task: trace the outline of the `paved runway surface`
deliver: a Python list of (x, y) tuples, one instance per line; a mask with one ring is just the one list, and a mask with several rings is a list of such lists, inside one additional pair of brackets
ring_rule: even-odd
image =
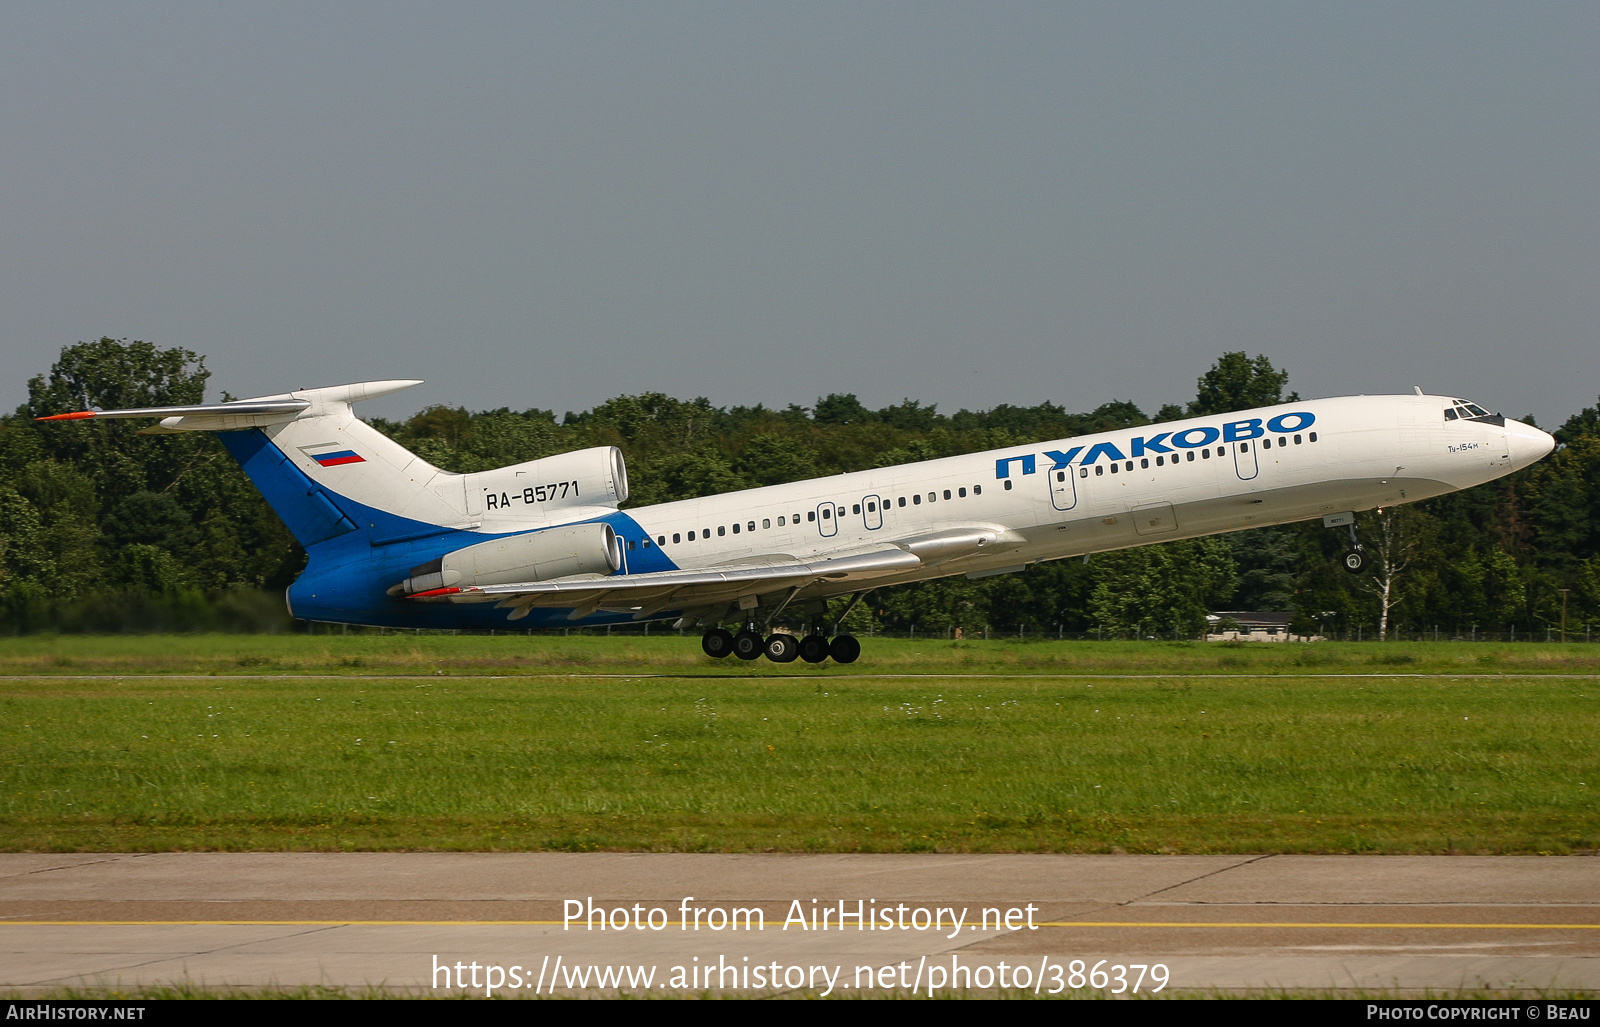
[(771, 994), (988, 993), (1002, 986), (1046, 993), (1101, 986), (1107, 990), (1284, 989), (1600, 991), (1600, 860), (1594, 857), (846, 855), (352, 853), (338, 854), (0, 854), (0, 987), (29, 996), (59, 988), (183, 982), (240, 987), (316, 984), (438, 993), (448, 988), (510, 996), (627, 992), (663, 995), (732, 990)]

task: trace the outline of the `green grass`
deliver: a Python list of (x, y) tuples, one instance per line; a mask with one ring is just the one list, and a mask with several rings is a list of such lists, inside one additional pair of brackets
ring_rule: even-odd
[[(1257, 675), (1178, 678), (841, 678), (813, 668), (754, 665), (763, 678), (523, 676), (349, 677), (14, 678), (0, 683), (0, 850), (640, 849), (686, 851), (1572, 852), (1600, 847), (1599, 680), (1592, 678), (1322, 678)], [(468, 660), (478, 650), (507, 657), (536, 639), (302, 639), (308, 661), (387, 657)], [(224, 659), (222, 641), (206, 639), (198, 657), (174, 640), (97, 640), (89, 659), (168, 659)], [(1115, 646), (995, 645), (974, 651), (989, 663), (1008, 655), (1110, 661)], [(1131, 645), (1131, 659), (1228, 658), (1225, 650)], [(1281, 660), (1299, 647), (1258, 645), (1237, 652), (1241, 659)], [(547, 640), (566, 659), (605, 639)], [(1344, 667), (1371, 654), (1332, 650)], [(1417, 660), (1449, 660), (1450, 647)]]
[(514, 675), (653, 673), (704, 676), (766, 676), (781, 680), (829, 674), (1073, 674), (1077, 673), (1294, 675), (1338, 673), (1600, 674), (1600, 644), (1392, 642), (1343, 643), (1059, 642), (1052, 640), (863, 639), (862, 661), (850, 666), (710, 660), (701, 653), (697, 636), (497, 635), (276, 635), (25, 636), (0, 640), (0, 675), (149, 674), (288, 674), (395, 675), (399, 674)]

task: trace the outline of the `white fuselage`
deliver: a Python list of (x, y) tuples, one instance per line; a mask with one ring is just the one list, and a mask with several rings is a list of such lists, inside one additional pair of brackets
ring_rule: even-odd
[[(1310, 401), (865, 471), (631, 510), (642, 532), (680, 568), (704, 568), (785, 555), (803, 559), (947, 529), (987, 527), (1007, 534), (1015, 544), (938, 566), (939, 574), (995, 572), (1047, 560), (1416, 501), (1489, 481), (1538, 460), (1554, 445), (1548, 434), (1525, 424), (1444, 419), (1451, 400), (1430, 396), (1373, 396)], [(1224, 426), (1260, 422), (1261, 434), (1227, 440)], [(1307, 420), (1303, 430), (1264, 430), (1273, 420), (1290, 429)], [(894, 580), (915, 580), (938, 575), (915, 571)], [(1175, 445), (1206, 439), (1214, 429), (1218, 437), (1204, 445)]]

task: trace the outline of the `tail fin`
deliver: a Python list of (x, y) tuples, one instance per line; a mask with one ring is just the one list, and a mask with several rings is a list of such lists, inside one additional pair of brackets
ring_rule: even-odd
[(358, 532), (373, 547), (461, 530), (481, 529), (484, 534), (520, 532), (608, 513), (627, 497), (626, 471), (615, 447), (598, 447), (484, 472), (457, 475), (435, 467), (354, 416), (350, 404), (421, 384), (415, 380), (396, 380), (329, 387), (219, 404), (62, 414), (39, 420), (148, 417), (163, 418), (150, 432), (214, 431), (296, 538), (306, 548)]
[(149, 417), (163, 418), (150, 432), (215, 431), (295, 537), (307, 548), (363, 527), (390, 535), (462, 526), (467, 516), (463, 477), (436, 468), (353, 416), (353, 402), (387, 395), (421, 383), (417, 380), (395, 380), (330, 387), (218, 404), (62, 414), (40, 420)]

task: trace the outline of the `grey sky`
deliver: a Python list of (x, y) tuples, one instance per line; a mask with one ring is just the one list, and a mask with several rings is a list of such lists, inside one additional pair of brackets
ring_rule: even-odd
[(1076, 411), (1119, 397), (1148, 408), (1193, 397), (1195, 378), (1226, 349), (1268, 354), (1305, 396), (1406, 391), (1414, 384), (1557, 422), (1600, 395), (1600, 5), (1573, 4), (1114, 4), (7, 4), (0, 7), (1, 407), (12, 408), (65, 344), (109, 334), (207, 353), (214, 389), (245, 395), (374, 378), (426, 377), (428, 386), (372, 405), (370, 413), (404, 414), (428, 404), (584, 409), (616, 394), (656, 390), (731, 404), (809, 405), (826, 392), (855, 392), (871, 407), (913, 397), (949, 410), (1054, 401)]

